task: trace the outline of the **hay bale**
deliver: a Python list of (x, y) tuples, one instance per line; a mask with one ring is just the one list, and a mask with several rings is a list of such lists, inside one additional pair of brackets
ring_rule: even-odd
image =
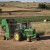
[(44, 22), (47, 22), (47, 19), (44, 19)]

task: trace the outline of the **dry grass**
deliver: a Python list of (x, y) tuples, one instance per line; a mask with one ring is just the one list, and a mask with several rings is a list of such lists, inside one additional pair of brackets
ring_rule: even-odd
[(27, 9), (31, 8), (29, 9), (37, 8), (37, 7), (39, 3), (37, 3), (29, 2), (31, 3), (27, 2), (28, 3), (24, 2), (23, 3), (21, 2), (3, 2), (1, 3), (0, 1), (0, 6), (4, 5), (6, 7), (12, 7), (23, 8), (29, 8)]
[[(29, 3), (30, 2), (27, 3), (23, 2), (25, 3), (19, 2), (5, 2), (1, 3), (0, 1), (0, 5), (5, 4), (5, 6), (0, 6), (0, 9), (1, 7), (3, 11), (8, 11), (21, 10), (29, 10), (33, 11), (34, 10), (38, 10), (38, 9), (34, 7), (37, 7), (39, 3), (34, 2), (36, 3), (33, 2)], [(4, 13), (1, 15), (0, 16), (1, 17), (11, 17), (24, 16), (50, 16), (50, 10), (43, 10), (40, 12), (15, 12), (11, 14), (13, 15), (9, 15), (9, 13)]]
[[(6, 40), (4, 41), (4, 40), (0, 40), (0, 50), (50, 50), (50, 38), (47, 38), (47, 40), (46, 40), (46, 37), (45, 40), (41, 40), (41, 41), (26, 42), (26, 41), (21, 41), (21, 42), (18, 42), (16, 41), (16, 42), (12, 40)], [(1, 8), (3, 9), (4, 12), (6, 10), (6, 11), (12, 11), (12, 10), (30, 10), (31, 8), (32, 10), (35, 9), (34, 7), (37, 7), (38, 3), (35, 4), (35, 3), (16, 3), (14, 2), (14, 3), (12, 3), (10, 2), (10, 3), (2, 3), (2, 4), (6, 4), (5, 7), (0, 7)], [(14, 12), (14, 13), (12, 13), (12, 15), (10, 15), (6, 13), (6, 14), (0, 15), (1, 19), (2, 17), (17, 17), (18, 16), (19, 17), (20, 16), (20, 17), (26, 17), (26, 16), (50, 16), (50, 10), (42, 10), (41, 12)], [(45, 33), (47, 33), (47, 34), (50, 33), (50, 22), (44, 23), (44, 22), (33, 22), (31, 23), (32, 28), (35, 28), (36, 29), (36, 31), (44, 31)], [(1, 33), (1, 28), (0, 28), (0, 33)], [(9, 5), (8, 7), (7, 5)], [(34, 7), (33, 7), (34, 4)], [(50, 36), (50, 34), (49, 35)], [(1, 4), (1, 3), (0, 4)], [(13, 4), (13, 5), (12, 4)], [(15, 6), (14, 5), (15, 5)], [(6, 6), (7, 6), (7, 7)], [(11, 6), (12, 6), (12, 7)], [(43, 39), (43, 38), (42, 38)]]
[[(46, 40), (36, 41), (30, 42), (24, 41), (20, 42), (16, 42), (12, 40), (8, 40), (4, 41), (5, 40), (0, 40), (0, 50), (46, 50), (50, 50), (50, 43), (50, 39)], [(48, 49), (48, 48), (49, 48), (49, 49)]]
[[(1, 17), (17, 17), (22, 16), (20, 17), (24, 16), (22, 17), (31, 16), (50, 16), (50, 10), (41, 10), (41, 12), (12, 12), (11, 14), (13, 15), (9, 15), (9, 13), (4, 13), (1, 15), (0, 16)], [(11, 9), (13, 8), (9, 8), (3, 7), (3, 11), (5, 11), (6, 9), (6, 11), (19, 10), (29, 10), (30, 11), (30, 9), (26, 9), (16, 8)], [(31, 11), (37, 11), (35, 10), (40, 11), (37, 9), (32, 9)]]

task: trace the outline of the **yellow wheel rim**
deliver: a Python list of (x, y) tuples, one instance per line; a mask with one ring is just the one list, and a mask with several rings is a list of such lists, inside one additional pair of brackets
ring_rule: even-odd
[(19, 39), (19, 35), (16, 33), (14, 36), (15, 40), (18, 41)]

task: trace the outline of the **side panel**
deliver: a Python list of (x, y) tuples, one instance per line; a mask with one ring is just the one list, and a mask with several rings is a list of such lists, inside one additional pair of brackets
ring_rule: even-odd
[(36, 37), (36, 30), (31, 28), (27, 28), (29, 29), (25, 29), (25, 33), (27, 37), (31, 37), (29, 36), (33, 37)]

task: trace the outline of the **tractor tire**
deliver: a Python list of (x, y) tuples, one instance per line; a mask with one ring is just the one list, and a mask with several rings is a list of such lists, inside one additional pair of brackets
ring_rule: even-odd
[(36, 40), (39, 41), (40, 39), (40, 37), (37, 33), (36, 38)]
[(14, 35), (14, 40), (17, 41), (22, 41), (21, 33), (17, 32), (15, 32)]
[(9, 39), (4, 36), (4, 40), (9, 40)]
[(27, 37), (27, 41), (29, 42), (33, 41), (31, 39), (31, 37)]

